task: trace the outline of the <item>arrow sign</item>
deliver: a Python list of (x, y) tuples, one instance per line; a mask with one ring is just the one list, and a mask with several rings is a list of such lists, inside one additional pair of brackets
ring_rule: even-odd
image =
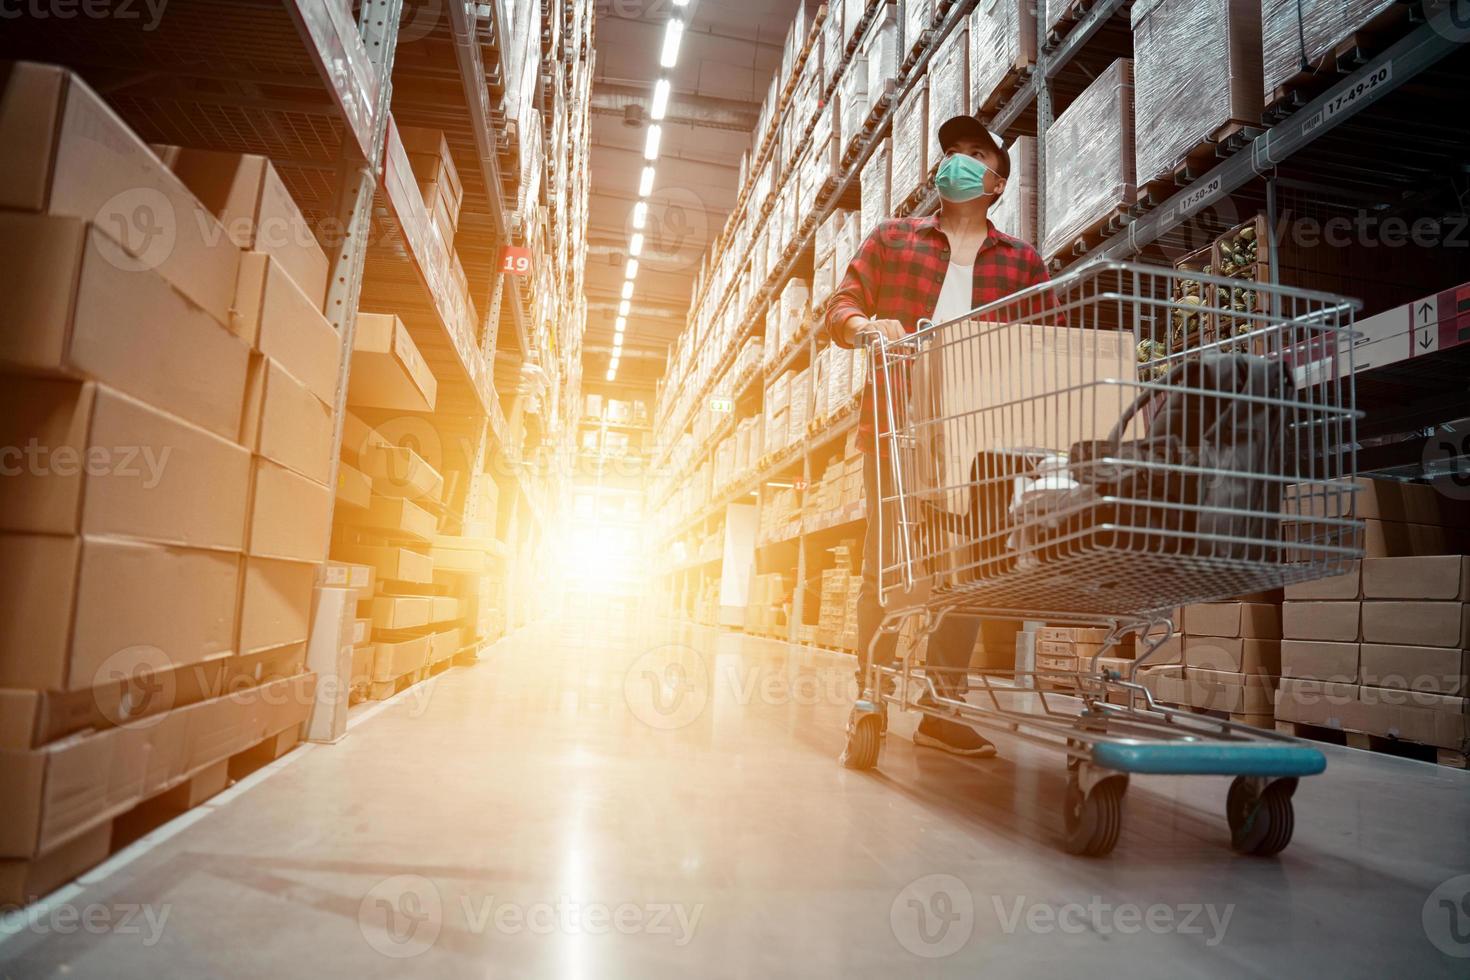
[(1420, 319), (1420, 323), (1429, 323), (1431, 314), (1433, 309), (1428, 302), (1422, 302), (1419, 307)]
[(1419, 356), (1439, 350), (1438, 294), (1420, 302), (1415, 308), (1415, 320), (1413, 325), (1412, 346), (1412, 355)]

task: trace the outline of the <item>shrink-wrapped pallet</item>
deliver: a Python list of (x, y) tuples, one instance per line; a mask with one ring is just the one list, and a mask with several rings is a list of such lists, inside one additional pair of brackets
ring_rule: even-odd
[(885, 4), (878, 9), (864, 36), (862, 49), (867, 65), (867, 97), (870, 108), (879, 105), (883, 98), (893, 91), (899, 67), (898, 48), (899, 29), (896, 7), (892, 4)]
[(947, 119), (971, 112), (968, 76), (968, 28), (960, 24), (941, 44), (929, 65), (926, 135), (927, 145), (925, 177), (939, 164), (942, 155), (938, 140), (938, 127)]
[(1116, 59), (1056, 120), (1045, 136), (1046, 231), (1041, 253), (1046, 259), (1068, 251), (1074, 241), (1116, 211), (1134, 203), (1136, 195), (1131, 59)]
[[(934, 0), (902, 0), (901, 7), (903, 14), (903, 29), (900, 49), (906, 54), (914, 49), (922, 39), (923, 32), (927, 29), (934, 13)], [(900, 63), (905, 59), (899, 58)]]
[(1036, 137), (1022, 136), (1008, 149), (1011, 165), (1011, 171), (1004, 191), (991, 207), (989, 218), (998, 230), (1029, 243), (1034, 243), (1035, 231), (1037, 179)]
[(862, 168), (861, 177), (861, 236), (866, 237), (883, 220), (890, 216), (890, 139), (885, 138), (876, 148)]
[[(1261, 0), (1262, 44), (1264, 71), (1264, 103), (1275, 104), (1275, 90), (1304, 71), (1316, 72), (1332, 68), (1327, 62), (1338, 44), (1388, 9), (1395, 6), (1396, 0)], [(1303, 69), (1304, 58), (1308, 67)]]
[(1168, 176), (1195, 150), (1230, 123), (1258, 123), (1262, 101), (1260, 0), (1152, 0), (1133, 6), (1135, 119), (1138, 181), (1142, 183)]
[(998, 106), (1000, 92), (1004, 90), (1010, 78), (1035, 62), (1037, 45), (1036, 22), (1029, 0), (981, 0), (971, 15), (969, 37), (970, 111), (978, 115), (991, 111)]
[(839, 145), (844, 151), (862, 131), (869, 116), (871, 107), (868, 98), (868, 67), (866, 59), (859, 53), (853, 56), (844, 72), (839, 86), (837, 110), (839, 114), (834, 121), (839, 131)]
[(927, 105), (928, 77), (920, 79), (903, 98), (893, 122), (891, 147), (892, 151), (890, 178), (890, 202), (895, 208), (904, 201), (925, 182), (928, 172), (928, 120)]

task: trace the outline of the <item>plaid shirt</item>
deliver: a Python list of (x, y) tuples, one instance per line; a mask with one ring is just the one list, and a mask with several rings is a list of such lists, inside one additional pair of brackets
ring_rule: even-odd
[[(838, 288), (828, 301), (825, 323), (835, 342), (835, 329), (855, 315), (900, 321), (908, 332), (914, 332), (920, 320), (932, 317), (941, 292), (950, 259), (949, 241), (940, 229), (938, 215), (925, 217), (885, 220), (864, 240)], [(988, 235), (977, 255), (974, 266), (971, 310), (1050, 279), (1044, 261), (1031, 245), (996, 230), (993, 223), (988, 223)], [(859, 443), (864, 452), (874, 451), (873, 378), (867, 379), (859, 423)], [(1035, 301), (1033, 314), (1056, 305), (1050, 294)]]

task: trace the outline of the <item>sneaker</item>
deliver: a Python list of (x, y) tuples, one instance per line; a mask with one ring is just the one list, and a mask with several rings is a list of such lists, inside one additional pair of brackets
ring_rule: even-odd
[(997, 753), (995, 746), (968, 726), (947, 720), (925, 716), (919, 724), (913, 738), (915, 745), (934, 748), (953, 754), (967, 757), (980, 758), (994, 757)]

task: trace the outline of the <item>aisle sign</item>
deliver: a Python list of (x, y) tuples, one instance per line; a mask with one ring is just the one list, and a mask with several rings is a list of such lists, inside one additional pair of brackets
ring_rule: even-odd
[(1411, 307), (1411, 356), (1419, 356), (1439, 350), (1440, 334), (1438, 301), (1440, 297), (1436, 294), (1415, 302)]
[(728, 414), (734, 412), (734, 401), (730, 398), (712, 397), (710, 401), (710, 408), (711, 412), (719, 414)]
[(532, 258), (531, 251), (528, 247), (504, 246), (502, 256), (502, 272), (513, 275), (522, 276), (530, 275), (532, 267)]

